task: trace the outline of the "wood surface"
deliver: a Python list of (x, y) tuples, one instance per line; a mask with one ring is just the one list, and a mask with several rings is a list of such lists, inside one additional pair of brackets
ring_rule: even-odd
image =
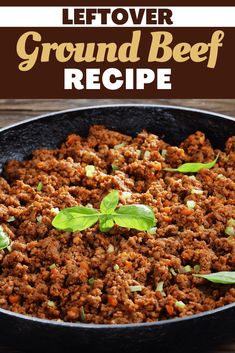
[[(215, 100), (207, 99), (196, 100), (192, 99), (185, 99), (181, 100), (177, 99), (168, 100), (164, 99), (148, 100), (87, 100), (80, 99), (74, 100), (64, 100), (60, 99), (56, 100), (0, 100), (0, 128), (22, 121), (29, 118), (50, 112), (87, 106), (108, 104), (131, 103), (151, 104), (172, 105), (184, 106), (206, 110), (228, 115), (235, 117), (235, 100), (229, 99), (224, 100), (220, 99)], [(209, 353), (235, 353), (235, 333), (234, 335), (234, 340), (231, 340), (218, 347)], [(0, 346), (0, 353), (23, 353), (16, 350)]]
[(65, 100), (60, 99), (56, 100), (0, 100), (0, 128), (31, 117), (41, 115), (48, 112), (87, 106), (107, 104), (132, 103), (149, 104), (176, 105), (208, 110), (228, 115), (235, 116), (235, 100), (212, 100), (206, 99), (198, 100), (188, 99), (182, 100), (176, 99), (168, 100), (164, 99), (154, 100), (82, 100)]

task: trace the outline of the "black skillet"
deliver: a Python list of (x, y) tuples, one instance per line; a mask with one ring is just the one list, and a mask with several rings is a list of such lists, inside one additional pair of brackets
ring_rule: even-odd
[[(28, 317), (0, 309), (0, 343), (32, 352), (40, 351), (51, 352), (141, 352), (186, 352), (201, 351), (206, 347), (211, 347), (229, 337), (234, 336), (235, 314), (235, 303), (221, 308), (189, 317), (153, 323), (118, 325), (96, 325), (79, 323), (75, 324), (51, 321)], [(143, 105), (116, 105), (108, 106), (85, 108), (50, 114), (0, 130), (0, 173), (6, 160), (28, 158), (33, 150), (40, 148), (53, 148), (59, 145), (69, 133), (77, 133), (83, 136), (87, 135), (89, 127), (94, 124), (102, 124), (111, 129), (135, 136), (134, 135), (143, 129), (155, 133), (172, 144), (178, 144), (190, 134), (198, 130), (204, 131), (215, 147), (223, 148), (225, 142), (229, 136), (235, 135), (235, 119), (228, 117), (203, 111), (165, 106)]]

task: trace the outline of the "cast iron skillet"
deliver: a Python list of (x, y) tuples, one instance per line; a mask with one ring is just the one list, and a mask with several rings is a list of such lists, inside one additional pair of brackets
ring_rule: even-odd
[[(149, 351), (168, 352), (202, 350), (206, 345), (211, 347), (216, 343), (233, 334), (235, 322), (235, 303), (221, 308), (189, 317), (153, 323), (118, 325), (99, 325), (78, 323), (74, 324), (45, 320), (24, 316), (0, 309), (0, 342), (32, 352), (44, 350), (50, 352), (80, 352), (84, 351), (105, 352), (128, 352)], [(0, 173), (6, 160), (28, 158), (34, 149), (43, 148), (53, 148), (59, 145), (69, 133), (77, 133), (85, 137), (88, 132), (89, 126), (96, 124), (102, 124), (109, 128), (128, 134), (134, 135), (143, 129), (155, 133), (172, 144), (178, 144), (190, 134), (198, 130), (204, 131), (215, 147), (223, 148), (225, 142), (229, 136), (235, 135), (235, 119), (228, 117), (203, 111), (165, 106), (143, 105), (116, 105), (87, 108), (67, 111), (46, 115), (0, 130)]]

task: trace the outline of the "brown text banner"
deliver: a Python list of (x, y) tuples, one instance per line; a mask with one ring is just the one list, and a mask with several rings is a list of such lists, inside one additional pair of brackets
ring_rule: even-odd
[[(235, 28), (158, 28), (153, 28), (33, 28), (0, 28), (0, 35), (3, 47), (1, 52), (0, 65), (1, 82), (0, 93), (0, 98), (156, 98), (235, 98), (234, 82), (235, 78), (234, 62), (235, 56), (234, 47)], [(75, 63), (74, 56), (67, 49), (76, 44), (82, 43), (85, 49), (89, 43), (115, 43), (118, 49), (123, 43), (130, 43), (133, 38), (133, 32), (137, 33), (135, 38), (140, 34), (137, 53), (132, 52), (133, 62), (125, 61), (125, 56), (131, 56), (127, 47), (120, 51), (116, 60), (111, 56), (110, 60), (93, 60), (92, 56), (97, 58), (97, 46), (86, 62), (79, 60)], [(173, 52), (166, 62), (159, 62), (149, 61), (150, 53), (153, 42), (153, 32), (165, 31), (172, 37), (169, 51)], [(61, 55), (62, 48), (56, 50), (52, 43), (71, 43), (63, 53), (70, 57), (69, 61), (62, 62)], [(19, 43), (19, 39), (27, 32), (34, 32), (35, 40), (30, 35), (24, 49)], [(70, 76), (83, 75), (77, 86), (71, 80), (65, 84), (65, 72)], [(218, 47), (212, 45), (211, 41), (215, 32), (225, 34), (220, 39)], [(200, 43), (204, 43), (201, 47), (203, 61), (197, 62), (198, 55), (194, 53), (197, 47), (191, 48), (195, 45), (200, 48)], [(31, 58), (31, 62), (24, 64), (22, 49), (29, 54), (35, 53)], [(176, 47), (181, 43), (188, 43), (182, 50), (193, 49), (187, 54), (183, 55)], [(87, 76), (92, 74), (93, 85), (87, 84)], [(105, 77), (110, 79), (110, 85), (105, 85)], [(152, 60), (156, 53), (152, 46)], [(22, 71), (19, 67), (23, 68), (26, 64), (26, 70)], [(116, 79), (118, 86), (113, 85)], [(165, 81), (161, 78), (165, 73)], [(146, 82), (143, 89), (142, 82)], [(161, 56), (160, 49), (157, 55)], [(65, 71), (74, 69), (78, 71)], [(215, 60), (216, 50), (218, 55)], [(140, 59), (134, 61), (135, 57)]]

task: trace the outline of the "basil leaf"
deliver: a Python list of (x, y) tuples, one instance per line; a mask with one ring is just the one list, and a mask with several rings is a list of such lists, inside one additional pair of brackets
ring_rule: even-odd
[(155, 226), (155, 222), (156, 223), (154, 214), (151, 208), (147, 206), (143, 205), (125, 205), (127, 206), (122, 206), (118, 209), (116, 210), (114, 216), (113, 214), (113, 218), (115, 222), (118, 226), (140, 230), (145, 231)]
[(164, 168), (164, 170), (169, 171), (174, 171), (182, 173), (194, 173), (198, 172), (202, 169), (211, 169), (216, 163), (218, 159), (219, 155), (220, 154), (218, 154), (215, 160), (209, 163), (186, 163), (182, 165), (177, 168)]
[(113, 216), (111, 215), (101, 215), (100, 218), (100, 223), (99, 227), (101, 232), (108, 232), (114, 225)]
[(225, 272), (220, 272), (208, 274), (193, 274), (194, 277), (197, 277), (206, 279), (211, 282), (215, 283), (224, 284), (235, 284), (235, 271), (228, 272), (224, 271)]
[(4, 230), (2, 226), (0, 224), (0, 250), (7, 248), (10, 244), (10, 240), (8, 235)]
[(55, 228), (61, 230), (74, 232), (77, 231), (81, 231), (90, 227), (93, 225), (98, 221), (99, 217), (99, 212), (96, 210), (92, 208), (88, 208), (84, 207), (80, 206), (82, 207), (76, 207), (66, 208), (59, 212), (54, 219), (53, 218), (52, 224)]
[(111, 192), (106, 196), (104, 197), (100, 205), (100, 210), (102, 213), (109, 214), (113, 212), (116, 208), (118, 204), (119, 198), (119, 192), (116, 190), (115, 190)]
[(119, 199), (119, 192), (116, 190), (108, 194), (102, 201), (100, 207), (101, 213), (92, 208), (84, 207), (76, 207), (66, 208), (59, 212), (53, 220), (52, 225), (57, 229), (74, 232), (77, 231), (81, 231), (90, 227), (96, 223), (99, 219), (100, 224), (99, 227), (102, 232), (107, 232), (113, 227), (115, 222), (118, 226), (142, 230), (148, 230), (154, 226), (156, 222), (153, 211), (150, 207), (143, 205), (130, 205), (122, 206), (116, 209)]

